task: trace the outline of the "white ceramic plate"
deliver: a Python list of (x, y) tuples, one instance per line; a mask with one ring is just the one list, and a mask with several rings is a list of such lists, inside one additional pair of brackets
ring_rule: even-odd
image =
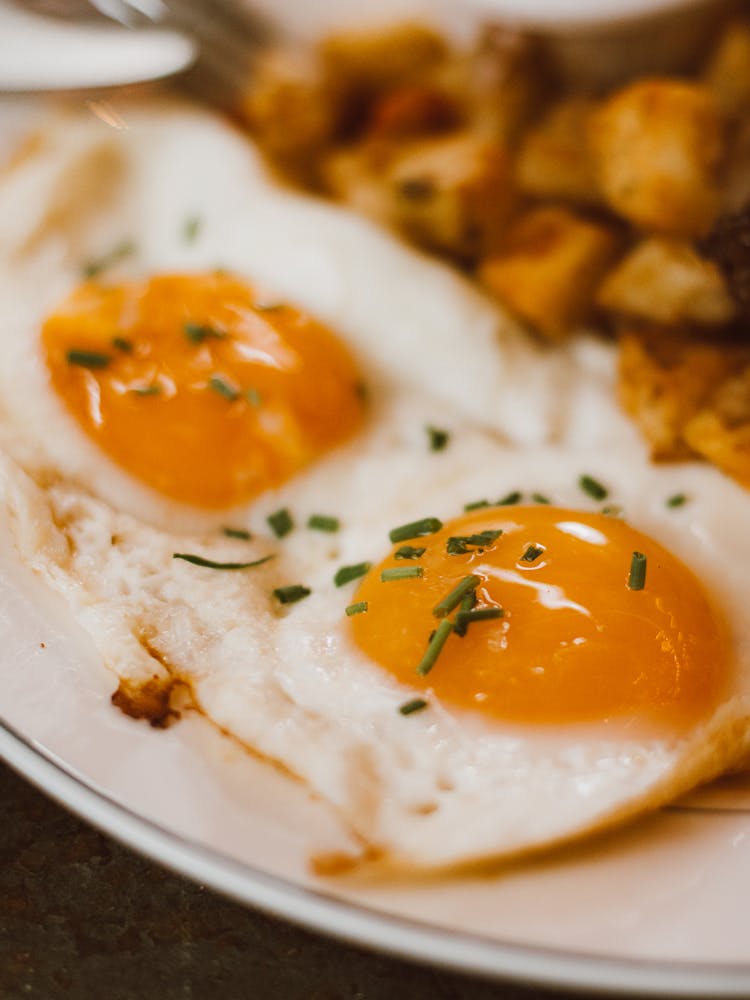
[(750, 954), (746, 902), (750, 880), (750, 782), (742, 776), (716, 785), (623, 831), (536, 862), (509, 867), (490, 876), (385, 884), (317, 878), (307, 869), (310, 853), (340, 847), (342, 836), (329, 812), (298, 784), (248, 755), (194, 713), (169, 730), (158, 731), (122, 716), (108, 701), (115, 683), (60, 601), (17, 563), (6, 532), (0, 543), (0, 753), (11, 765), (66, 806), (124, 842), (173, 869), (229, 895), (315, 929), (409, 957), (490, 975), (575, 987), (713, 996), (747, 996), (750, 992)]

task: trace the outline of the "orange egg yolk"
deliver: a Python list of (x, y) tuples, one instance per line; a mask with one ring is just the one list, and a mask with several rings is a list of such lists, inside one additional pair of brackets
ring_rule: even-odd
[(83, 429), (116, 463), (144, 483), (171, 498), (205, 509), (233, 506), (279, 484), (354, 433), (362, 421), (363, 409), (360, 376), (347, 349), (330, 330), (292, 306), (261, 303), (250, 286), (224, 273), (194, 275), (162, 275), (146, 281), (108, 286), (91, 281), (81, 285), (43, 325), (42, 342), (52, 386)]
[[(455, 520), (434, 534), (397, 544), (390, 556), (363, 579), (354, 600), (367, 603), (367, 610), (349, 618), (356, 642), (367, 655), (408, 686), (431, 690), (443, 701), (518, 723), (564, 723), (637, 718), (683, 730), (707, 714), (722, 696), (728, 673), (728, 640), (695, 576), (663, 547), (617, 518), (543, 506), (478, 511)], [(428, 675), (417, 673), (432, 634), (441, 621), (432, 610), (469, 575), (476, 576), (474, 609), (502, 609), (502, 616), (469, 622), (463, 636), (444, 627), (448, 637)], [(646, 555), (646, 577), (643, 589), (629, 589), (633, 551)], [(422, 576), (381, 581), (381, 572), (398, 567), (421, 567)], [(483, 531), (502, 531), (496, 540), (479, 544), (464, 540)], [(415, 559), (395, 558), (403, 544), (426, 551)], [(448, 554), (450, 538), (465, 538), (452, 547), (469, 551)], [(458, 607), (446, 617), (456, 622)]]

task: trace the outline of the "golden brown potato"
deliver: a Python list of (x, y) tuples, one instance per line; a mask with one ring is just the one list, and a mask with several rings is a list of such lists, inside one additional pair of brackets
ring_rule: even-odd
[(685, 440), (693, 449), (746, 487), (750, 489), (750, 362), (747, 357), (745, 367), (721, 383), (708, 400), (706, 405), (687, 424), (684, 431)]
[(521, 191), (535, 197), (567, 200), (587, 204), (601, 202), (587, 140), (588, 123), (595, 105), (593, 101), (579, 97), (566, 98), (554, 105), (541, 122), (526, 134), (522, 142), (517, 163), (517, 178)]
[(368, 141), (395, 141), (443, 132), (457, 127), (462, 121), (462, 110), (458, 102), (436, 87), (418, 83), (410, 83), (387, 92), (374, 103), (365, 132)]
[(645, 327), (626, 331), (620, 339), (619, 374), (619, 392), (622, 405), (639, 427), (650, 446), (654, 460), (684, 459), (698, 450), (693, 440), (685, 440), (685, 427), (704, 406), (712, 394), (737, 365), (745, 348), (731, 345), (704, 342), (683, 331)]
[(334, 85), (350, 93), (373, 95), (421, 76), (447, 56), (447, 46), (441, 36), (424, 24), (401, 22), (396, 24), (359, 30), (352, 30), (329, 35), (320, 42), (318, 50)]
[(392, 218), (403, 232), (416, 242), (432, 250), (440, 250), (461, 258), (473, 258), (490, 252), (498, 245), (515, 202), (515, 190), (509, 156), (501, 146), (466, 131), (411, 144), (402, 148), (387, 171), (385, 179), (393, 204)]
[(668, 79), (645, 79), (628, 85), (606, 100), (590, 120), (589, 139), (600, 189), (610, 207), (639, 227), (672, 235), (690, 237), (705, 234), (717, 214), (719, 205), (717, 171), (723, 151), (723, 124), (714, 100), (705, 86)]
[(326, 190), (338, 200), (343, 202), (353, 209), (389, 227), (394, 224), (391, 193), (381, 177), (380, 147), (363, 146), (336, 150), (324, 159), (321, 165), (321, 176)]
[(705, 83), (713, 95), (722, 114), (729, 118), (739, 117), (750, 109), (750, 23), (743, 21), (734, 21), (728, 25), (715, 48), (707, 64), (704, 75)]
[(610, 265), (618, 247), (618, 238), (612, 227), (587, 220), (562, 207), (543, 207), (528, 211), (518, 219), (508, 234), (502, 252), (483, 261), (480, 270), (480, 279), (506, 305), (545, 336), (554, 340), (563, 338), (590, 313), (595, 290), (604, 272)]
[(650, 237), (640, 242), (607, 276), (597, 294), (597, 303), (604, 308), (665, 325), (678, 325), (689, 322), (717, 326), (728, 322), (735, 316), (735, 307), (724, 281), (716, 265), (698, 255), (690, 244), (684, 241), (660, 237)]

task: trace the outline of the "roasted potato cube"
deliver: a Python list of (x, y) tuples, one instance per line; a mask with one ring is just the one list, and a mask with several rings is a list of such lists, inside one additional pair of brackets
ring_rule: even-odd
[(597, 303), (604, 308), (666, 325), (678, 325), (691, 322), (708, 325), (719, 325), (729, 322), (735, 316), (735, 307), (722, 276), (715, 264), (698, 255), (690, 244), (684, 241), (660, 237), (651, 237), (640, 242), (607, 276), (597, 293)]
[(528, 211), (518, 219), (508, 234), (502, 252), (483, 261), (480, 270), (480, 279), (507, 306), (549, 339), (560, 340), (586, 318), (592, 306), (596, 287), (617, 251), (618, 237), (612, 228), (583, 218), (562, 207), (543, 207)]
[(690, 447), (738, 481), (746, 488), (750, 488), (750, 362), (741, 371), (722, 382), (709, 399), (706, 406), (689, 421), (684, 430), (684, 437)]
[(393, 25), (331, 34), (321, 41), (318, 50), (334, 84), (351, 93), (373, 95), (419, 77), (445, 57), (447, 53), (446, 42), (434, 30), (423, 24), (404, 22)]
[(267, 155), (282, 168), (304, 179), (309, 177), (315, 157), (333, 137), (340, 117), (342, 97), (332, 85), (320, 61), (307, 51), (295, 49), (271, 49), (259, 55), (252, 86), (245, 96), (239, 110), (250, 126)]
[(646, 79), (630, 84), (606, 100), (590, 120), (589, 139), (600, 189), (610, 207), (639, 227), (667, 234), (688, 237), (702, 235), (710, 226), (719, 208), (717, 171), (723, 151), (722, 121), (713, 98), (705, 86), (668, 79)]
[(434, 87), (423, 84), (413, 83), (404, 85), (386, 93), (373, 105), (366, 131), (366, 138), (371, 141), (395, 141), (443, 132), (455, 128), (461, 123), (462, 111), (457, 102), (446, 93)]
[(387, 151), (365, 146), (337, 150), (324, 159), (321, 168), (323, 182), (329, 193), (355, 210), (387, 226), (393, 225), (392, 198), (389, 189), (382, 179), (380, 157)]
[(750, 202), (750, 114), (735, 125), (731, 135), (721, 177), (721, 207), (723, 212), (738, 212)]
[(622, 405), (638, 426), (651, 448), (652, 457), (656, 460), (683, 459), (693, 454), (694, 444), (686, 442), (683, 433), (685, 427), (736, 365), (738, 348), (699, 340), (684, 331), (647, 327), (627, 331), (620, 337), (619, 371), (619, 394)]
[(707, 64), (704, 75), (705, 83), (714, 96), (721, 113), (730, 118), (739, 117), (750, 108), (750, 23), (743, 21), (735, 21), (728, 25), (715, 48)]
[(588, 122), (595, 105), (592, 101), (577, 96), (562, 101), (554, 106), (538, 125), (530, 130), (522, 141), (517, 164), (517, 178), (521, 191), (535, 197), (561, 199), (584, 203), (595, 203), (601, 200), (597, 187), (593, 165), (587, 142)]
[(515, 190), (510, 159), (503, 147), (464, 131), (407, 146), (395, 159), (385, 177), (393, 200), (393, 216), (399, 228), (414, 241), (430, 249), (443, 251), (461, 258), (474, 258), (492, 251), (497, 246), (515, 202)]

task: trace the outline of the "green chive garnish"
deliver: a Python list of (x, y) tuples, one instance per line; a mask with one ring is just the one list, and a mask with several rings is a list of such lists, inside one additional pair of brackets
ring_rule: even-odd
[(283, 538), (293, 530), (294, 524), (291, 514), (287, 508), (283, 508), (269, 515), (266, 520), (271, 529), (277, 538)]
[(422, 566), (404, 566), (385, 569), (381, 572), (380, 578), (381, 582), (388, 582), (405, 579), (420, 578), (425, 574)]
[(683, 506), (687, 502), (688, 498), (685, 494), (675, 494), (667, 499), (666, 503), (667, 507), (672, 508), (677, 508)]
[(518, 491), (512, 491), (497, 501), (496, 506), (514, 505), (517, 504), (522, 500), (522, 494)]
[(640, 552), (634, 551), (632, 555), (631, 563), (628, 582), (628, 588), (633, 591), (638, 591), (644, 589), (646, 576), (647, 562), (647, 556)]
[(536, 492), (531, 495), (534, 502), (538, 504), (549, 504), (551, 503), (550, 499), (543, 494)]
[(431, 534), (438, 532), (443, 527), (442, 522), (437, 518), (433, 517), (429, 517), (417, 521), (408, 523), (393, 529), (389, 533), (390, 542), (396, 543)]
[(259, 407), (262, 402), (262, 398), (257, 389), (251, 387), (245, 390), (244, 396), (252, 406)]
[(465, 504), (463, 508), (465, 512), (469, 512), (487, 507), (491, 506), (490, 505), (489, 501), (486, 499), (476, 501)]
[(118, 336), (112, 337), (112, 346), (124, 353), (131, 353), (134, 346), (132, 340)]
[(430, 450), (437, 452), (444, 450), (448, 444), (450, 439), (450, 434), (445, 430), (429, 425), (425, 429), (429, 439)]
[(135, 251), (135, 244), (130, 240), (124, 240), (115, 246), (112, 250), (98, 258), (87, 263), (83, 268), (83, 274), (85, 278), (90, 279), (97, 276), (121, 260), (131, 256)]
[(528, 563), (532, 563), (544, 553), (544, 549), (543, 547), (530, 544), (526, 549), (522, 555), (520, 561)]
[(223, 339), (227, 336), (225, 332), (207, 324), (201, 324), (190, 321), (186, 321), (183, 326), (183, 332), (188, 340), (195, 344), (199, 344), (208, 338)]
[(67, 352), (66, 357), (68, 364), (75, 365), (91, 369), (102, 369), (108, 366), (112, 357), (108, 354), (91, 351), (71, 349)]
[(200, 556), (186, 553), (173, 553), (173, 558), (183, 560), (194, 565), (219, 570), (240, 570), (255, 567), (267, 562), (275, 556), (269, 555), (260, 559), (249, 562), (218, 562), (204, 558)]
[(502, 535), (502, 529), (489, 529), (472, 535), (464, 536), (451, 536), (446, 543), (446, 552), (451, 555), (464, 554), (473, 550), (468, 546), (484, 548), (488, 547)]
[(340, 522), (338, 518), (324, 515), (314, 514), (308, 518), (307, 526), (309, 529), (332, 533), (337, 532), (340, 527)]
[(229, 401), (234, 401), (238, 399), (240, 395), (239, 390), (230, 382), (220, 375), (212, 375), (209, 380), (209, 387), (214, 391)]
[(273, 594), (281, 604), (288, 604), (295, 603), (305, 598), (311, 594), (311, 589), (303, 585), (289, 585), (274, 589)]
[(504, 613), (503, 609), (499, 607), (483, 607), (465, 611), (459, 611), (456, 616), (455, 623), (455, 629), (458, 634), (465, 634), (467, 627), (474, 622), (498, 619), (503, 617)]
[(424, 655), (416, 668), (416, 672), (421, 676), (428, 674), (433, 667), (441, 651), (453, 629), (453, 622), (446, 618), (438, 626), (431, 637)]
[(463, 597), (476, 588), (481, 581), (479, 576), (472, 574), (463, 578), (433, 609), (433, 613), (436, 617), (443, 618), (459, 605)]
[(135, 387), (131, 391), (140, 396), (150, 396), (159, 395), (161, 392), (161, 387), (157, 384), (150, 384), (150, 385)]
[(603, 515), (614, 517), (622, 517), (622, 507), (618, 505), (608, 505), (603, 507), (601, 511)]
[(428, 702), (421, 698), (416, 698), (401, 705), (398, 710), (401, 715), (407, 716), (420, 711), (428, 707)]
[(369, 606), (367, 601), (360, 601), (347, 606), (345, 610), (346, 615), (350, 617), (359, 614), (367, 612)]
[(421, 557), (425, 553), (426, 549), (425, 547), (416, 547), (408, 545), (404, 545), (397, 549), (393, 556), (397, 559), (416, 559)]
[(371, 569), (371, 562), (363, 562), (361, 563), (341, 567), (336, 573), (334, 577), (334, 582), (337, 587), (342, 586), (351, 581), (359, 578), (363, 576)]
[(191, 243), (195, 241), (201, 229), (202, 223), (202, 219), (197, 215), (192, 215), (185, 220), (183, 227), (182, 234), (184, 242)]
[[(476, 591), (472, 590), (462, 598), (456, 618), (456, 623), (461, 613), (469, 611), (473, 608), (476, 602)], [(454, 630), (459, 636), (463, 637), (466, 633), (466, 625), (459, 627), (459, 624), (454, 624)]]
[(596, 500), (604, 500), (608, 495), (608, 491), (599, 481), (587, 474), (584, 474), (579, 477), (578, 484), (581, 490)]
[(222, 533), (227, 537), (242, 540), (251, 540), (252, 536), (250, 532), (244, 529), (239, 529), (226, 526), (222, 528)]

